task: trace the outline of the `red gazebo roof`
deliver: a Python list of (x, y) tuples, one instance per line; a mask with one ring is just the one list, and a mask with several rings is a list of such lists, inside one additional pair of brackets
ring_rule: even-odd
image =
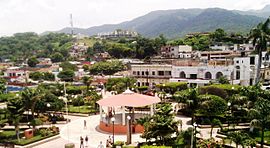
[(140, 107), (149, 105), (153, 104), (158, 103), (160, 102), (160, 98), (146, 95), (144, 95), (132, 92), (128, 88), (124, 93), (116, 95), (111, 96), (107, 98), (104, 98), (96, 102), (101, 106), (105, 106), (112, 107), (123, 106), (136, 107)]

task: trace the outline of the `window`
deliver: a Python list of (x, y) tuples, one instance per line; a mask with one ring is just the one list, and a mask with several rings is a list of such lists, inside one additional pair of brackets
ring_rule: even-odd
[(250, 57), (250, 64), (253, 65), (255, 64), (255, 57)]
[(238, 64), (239, 62), (237, 59), (236, 63)]
[(144, 71), (142, 71), (142, 75), (144, 75)]
[(168, 76), (172, 75), (171, 74), (171, 71), (165, 71), (165, 75)]
[(140, 87), (140, 82), (137, 82), (137, 86)]
[(133, 75), (136, 75), (137, 72), (135, 71), (133, 71)]
[(190, 79), (197, 79), (197, 74), (190, 74)]
[(148, 77), (149, 73), (147, 70), (145, 73)]
[(186, 75), (184, 71), (180, 72), (180, 73), (179, 77), (182, 78), (186, 78)]
[(140, 71), (137, 71), (137, 75), (140, 75)]
[(155, 71), (152, 71), (152, 75), (155, 75)]
[(239, 80), (240, 78), (240, 70), (237, 70), (236, 73), (236, 80)]
[(212, 79), (212, 74), (210, 72), (206, 72), (205, 75), (205, 79)]
[(164, 71), (158, 71), (158, 75), (160, 76), (164, 76)]

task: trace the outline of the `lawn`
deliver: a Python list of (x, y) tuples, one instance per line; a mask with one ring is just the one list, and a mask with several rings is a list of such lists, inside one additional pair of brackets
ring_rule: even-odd
[[(270, 131), (266, 131), (264, 134), (264, 140), (266, 144), (270, 144)], [(260, 142), (261, 141), (261, 137), (259, 135), (261, 135), (261, 131), (260, 134), (254, 138), (256, 139), (256, 141)]]
[(69, 107), (69, 112), (72, 113), (80, 113), (87, 114), (95, 112), (95, 109), (93, 107), (84, 105), (85, 106), (77, 106), (69, 105), (68, 109)]
[[(50, 133), (49, 135), (45, 136), (40, 135), (40, 134), (33, 137), (29, 139), (27, 139), (21, 138), (19, 142), (16, 138), (16, 134), (14, 130), (7, 130), (0, 133), (0, 142), (8, 142), (13, 143), (19, 145), (25, 145), (35, 142), (51, 137), (57, 135), (56, 133)], [(21, 132), (20, 137), (24, 136), (23, 135)]]

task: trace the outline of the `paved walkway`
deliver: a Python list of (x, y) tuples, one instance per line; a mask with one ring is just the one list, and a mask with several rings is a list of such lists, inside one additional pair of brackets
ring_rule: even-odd
[[(71, 120), (70, 124), (62, 125), (60, 127), (60, 136), (61, 138), (45, 143), (35, 147), (36, 148), (43, 148), (64, 147), (65, 144), (70, 142), (75, 144), (76, 148), (80, 146), (80, 137), (81, 135), (84, 139), (87, 135), (89, 139), (88, 146), (89, 144), (88, 148), (96, 148), (99, 144), (101, 140), (105, 147), (105, 145), (107, 138), (112, 135), (111, 133), (107, 133), (101, 132), (99, 131), (97, 126), (99, 125), (99, 115), (92, 115), (94, 116), (84, 117), (68, 116)], [(187, 125), (187, 122), (191, 120), (191, 118), (183, 116), (178, 116), (177, 115), (176, 120), (182, 120), (183, 125), (182, 127), (183, 131), (192, 125)], [(205, 138), (209, 138), (210, 136), (210, 129), (208, 128), (206, 129), (198, 129), (201, 133), (201, 135), (196, 135), (199, 137)], [(133, 134), (132, 137), (132, 143), (143, 142), (146, 140), (141, 138), (140, 137), (141, 134)], [(115, 135), (115, 141), (126, 141), (126, 135)], [(213, 130), (213, 137), (215, 137), (216, 136), (217, 128)], [(85, 130), (84, 125), (84, 120), (86, 120), (87, 124), (87, 128)]]

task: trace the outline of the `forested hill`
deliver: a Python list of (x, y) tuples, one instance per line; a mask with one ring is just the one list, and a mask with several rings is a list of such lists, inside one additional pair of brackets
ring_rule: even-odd
[[(147, 37), (154, 37), (163, 34), (167, 37), (171, 38), (178, 37), (182, 36), (188, 33), (195, 32), (202, 32), (213, 31), (218, 28), (224, 28), (225, 31), (231, 32), (246, 33), (253, 27), (266, 18), (260, 16), (266, 16), (268, 13), (270, 16), (270, 11), (265, 10), (261, 12), (247, 11), (233, 11), (217, 8), (209, 8), (207, 9), (186, 9), (168, 10), (164, 10), (154, 11), (142, 16), (129, 21), (124, 22), (119, 24), (108, 24), (100, 26), (91, 27), (86, 29), (79, 28), (75, 28), (75, 33), (79, 33), (83, 34), (92, 35), (99, 33), (112, 31), (116, 29), (121, 29), (134, 30)], [(70, 28), (64, 28), (58, 32), (71, 33)]]
[(67, 57), (70, 47), (71, 49), (72, 43), (72, 38), (69, 36), (65, 34), (50, 33), (46, 35), (40, 36), (35, 33), (30, 32), (28, 33), (19, 33), (12, 35), (14, 36), (6, 37), (1, 37), (0, 40), (0, 55), (1, 59), (6, 59), (6, 58), (10, 59), (14, 61), (20, 60), (24, 60), (32, 56), (41, 57), (50, 57), (54, 59), (60, 59), (66, 57)]

